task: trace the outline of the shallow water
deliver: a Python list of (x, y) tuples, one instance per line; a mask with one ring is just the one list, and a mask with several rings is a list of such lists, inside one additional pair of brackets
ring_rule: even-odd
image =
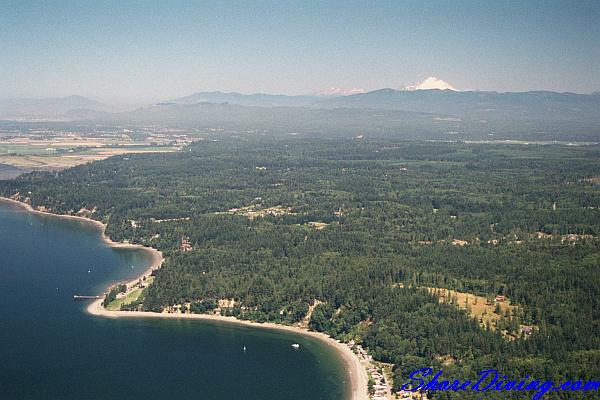
[[(209, 321), (135, 319), (107, 319), (90, 316), (83, 311), (87, 303), (72, 301), (73, 294), (99, 294), (112, 281), (136, 277), (148, 267), (149, 255), (139, 250), (110, 248), (101, 241), (99, 231), (88, 224), (29, 213), (0, 201), (0, 399), (258, 399), (342, 399), (346, 397), (342, 364), (332, 349), (315, 339), (291, 333), (251, 328)], [(301, 349), (293, 350), (291, 343), (301, 343)]]

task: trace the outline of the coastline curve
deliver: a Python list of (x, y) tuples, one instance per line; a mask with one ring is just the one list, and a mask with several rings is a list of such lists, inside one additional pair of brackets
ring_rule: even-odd
[[(364, 368), (357, 357), (347, 345), (332, 338), (324, 333), (311, 331), (303, 328), (272, 323), (260, 323), (242, 320), (232, 317), (203, 314), (186, 314), (162, 313), (143, 311), (110, 311), (103, 307), (101, 298), (92, 302), (86, 309), (87, 314), (99, 317), (112, 318), (153, 318), (202, 320), (241, 325), (254, 328), (269, 329), (304, 335), (321, 341), (335, 350), (339, 357), (343, 361), (350, 386), (350, 396), (348, 400), (368, 400), (367, 387), (368, 379)], [(105, 233), (106, 229), (106, 224), (88, 217), (57, 214), (51, 212), (36, 210), (28, 204), (17, 200), (0, 196), (0, 202), (10, 203), (21, 208), (30, 213), (64, 219), (75, 220), (93, 225), (100, 231), (102, 241), (110, 247), (135, 249), (149, 252), (152, 257), (149, 267), (139, 276), (129, 281), (128, 286), (137, 282), (142, 278), (161, 266), (164, 260), (162, 252), (156, 249), (138, 244), (121, 243), (112, 241)]]

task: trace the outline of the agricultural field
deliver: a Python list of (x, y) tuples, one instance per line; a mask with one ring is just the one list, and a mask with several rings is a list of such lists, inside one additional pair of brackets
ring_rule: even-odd
[[(54, 171), (69, 168), (74, 166), (104, 159), (112, 156), (133, 153), (166, 153), (175, 152), (193, 141), (191, 137), (184, 135), (154, 135), (102, 134), (91, 135), (69, 132), (62, 132), (9, 135), (0, 135), (0, 165), (11, 166), (23, 172), (36, 171)], [(14, 174), (5, 176), (11, 178)]]

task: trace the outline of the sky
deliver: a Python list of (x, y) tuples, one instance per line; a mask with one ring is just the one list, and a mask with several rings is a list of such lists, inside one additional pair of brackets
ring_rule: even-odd
[(462, 90), (528, 91), (546, 90), (588, 93), (600, 90), (600, 1), (484, 1), (449, 0), (443, 1), (380, 0), (372, 1), (251, 1), (152, 1), (55, 0), (51, 1), (0, 0), (0, 98), (65, 96), (74, 94), (102, 99), (165, 100), (201, 91), (223, 91), (304, 94), (320, 93), (329, 88), (372, 90), (386, 87), (401, 88), (435, 76)]

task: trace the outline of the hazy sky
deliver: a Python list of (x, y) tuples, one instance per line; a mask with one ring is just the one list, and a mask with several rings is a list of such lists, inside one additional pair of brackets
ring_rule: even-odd
[(436, 1), (294, 1), (137, 1), (12, 1), (0, 0), (0, 97), (28, 96), (33, 97), (77, 94), (99, 98), (166, 99), (206, 90), (302, 94), (319, 92), (329, 87), (376, 89), (384, 87), (397, 88), (420, 81), (433, 74), (460, 89), (519, 91), (544, 89), (587, 93), (600, 90), (600, 1)]

